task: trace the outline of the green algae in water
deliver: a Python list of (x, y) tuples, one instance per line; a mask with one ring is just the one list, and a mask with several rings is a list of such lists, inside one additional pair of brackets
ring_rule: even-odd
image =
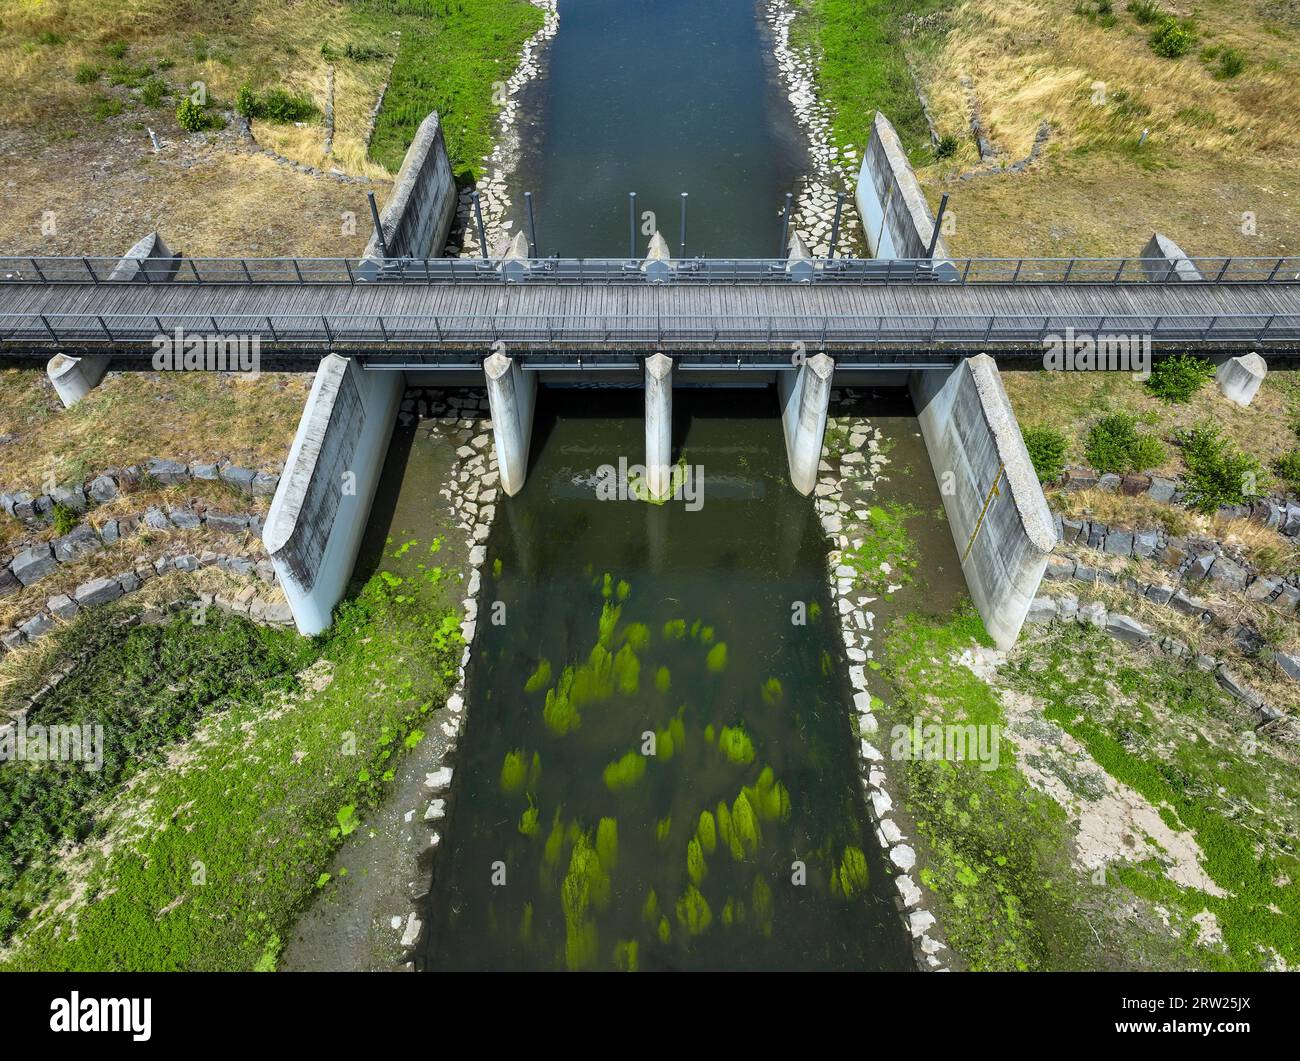
[(505, 754), (500, 777), (501, 789), (508, 794), (515, 794), (522, 791), (528, 779), (529, 769), (525, 751), (521, 749), (515, 749)]
[(612, 646), (614, 634), (621, 614), (621, 605), (613, 604), (607, 602), (602, 608), (598, 629), (598, 644), (607, 647)]
[(772, 677), (767, 680), (762, 688), (762, 698), (765, 704), (772, 707), (778, 706), (784, 700), (784, 693), (782, 684), (779, 679)]
[(706, 658), (706, 666), (710, 672), (719, 673), (727, 668), (727, 647), (725, 642), (719, 642), (709, 652)]
[(671, 674), (669, 668), (665, 666), (660, 666), (657, 670), (655, 676), (655, 685), (657, 690), (662, 694), (669, 694), (671, 687)]
[(705, 736), (706, 743), (713, 744), (715, 739), (715, 730), (713, 724), (710, 723), (706, 725), (704, 734)]
[(705, 854), (713, 854), (717, 845), (717, 837), (715, 820), (713, 814), (706, 810), (701, 812), (696, 833)]
[(640, 782), (646, 770), (646, 759), (635, 751), (629, 751), (619, 761), (608, 764), (604, 770), (604, 782), (611, 791), (620, 791), (634, 786)]
[(677, 921), (691, 937), (702, 935), (712, 924), (712, 912), (706, 899), (696, 886), (691, 885), (677, 902), (675, 909)]
[(731, 817), (732, 840), (731, 849), (734, 858), (738, 847), (742, 850), (743, 854), (754, 855), (761, 843), (761, 831), (758, 818), (746, 792), (742, 791), (737, 797), (732, 806)]
[(701, 883), (707, 871), (705, 859), (701, 844), (697, 837), (692, 837), (687, 846), (687, 872), (693, 883), (697, 885)]
[(571, 668), (566, 668), (555, 688), (548, 690), (542, 718), (552, 734), (562, 736), (581, 725), (581, 716), (572, 700), (572, 691), (575, 671)]
[(724, 726), (718, 737), (718, 749), (729, 762), (738, 765), (745, 765), (753, 761), (755, 754), (752, 742), (742, 725), (732, 726)]
[(718, 835), (724, 845), (730, 847), (733, 840), (733, 833), (730, 809), (725, 802), (720, 801), (717, 806), (716, 816)]
[(558, 809), (553, 819), (553, 824), (544, 849), (543, 863), (545, 867), (553, 871), (558, 867), (563, 850), (565, 831)]
[(669, 922), (666, 917), (661, 917), (658, 926), (657, 933), (660, 940), (665, 945), (669, 943), (671, 939), (671, 927)]
[(532, 942), (533, 934), (533, 906), (531, 902), (525, 902), (522, 913), (519, 931), (519, 938), (521, 943), (527, 944)]
[(601, 595), (607, 600), (613, 596), (613, 576), (607, 572), (603, 574)]
[(667, 841), (671, 832), (671, 814), (667, 817), (659, 820), (656, 824), (656, 838), (658, 842), (662, 843)]
[(531, 837), (537, 833), (539, 826), (539, 810), (534, 803), (531, 793), (528, 793), (529, 806), (522, 814), (518, 823), (518, 830), (522, 835)]
[(753, 787), (745, 787), (744, 791), (752, 807), (762, 821), (789, 821), (792, 810), (789, 794), (783, 783), (776, 781), (772, 767), (768, 766), (763, 769), (757, 782)]
[(552, 669), (550, 661), (543, 657), (539, 662), (537, 668), (525, 683), (525, 692), (534, 693), (550, 685), (552, 674)]
[(610, 896), (610, 878), (600, 866), (599, 859), (585, 833), (579, 833), (574, 842), (569, 865), (561, 890), (561, 898), (566, 924), (565, 961), (570, 970), (589, 968), (596, 963), (598, 949), (598, 934), (593, 912), (602, 909), (608, 904)]
[(655, 740), (656, 757), (666, 762), (672, 759), (676, 751), (676, 743), (669, 728), (656, 731)]
[(650, 645), (650, 632), (648, 626), (640, 622), (628, 624), (624, 631), (625, 642), (633, 647), (634, 651), (642, 652)]
[(640, 661), (630, 645), (625, 644), (618, 652), (614, 659), (614, 675), (620, 692), (626, 696), (635, 696), (639, 690)]
[(652, 887), (642, 908), (641, 916), (643, 921), (649, 925), (654, 926), (660, 917), (660, 910), (658, 897), (656, 892)]
[(630, 972), (637, 972), (639, 967), (638, 954), (638, 942), (634, 939), (629, 940), (621, 940), (616, 943), (614, 951), (614, 964), (619, 971)]
[(850, 845), (845, 848), (841, 863), (837, 871), (832, 874), (832, 892), (842, 895), (845, 899), (851, 899), (866, 891), (869, 881), (868, 869), (864, 853), (860, 848)]
[(608, 874), (613, 872), (618, 858), (618, 835), (616, 819), (608, 817), (602, 817), (598, 823), (596, 839), (596, 849), (599, 863), (603, 871)]
[(631, 591), (631, 587), (629, 583), (623, 580), (619, 580), (616, 587), (616, 597), (619, 602), (626, 601), (630, 595)]
[(663, 635), (666, 640), (682, 640), (686, 635), (687, 630), (685, 620), (680, 619), (666, 621), (663, 627)]

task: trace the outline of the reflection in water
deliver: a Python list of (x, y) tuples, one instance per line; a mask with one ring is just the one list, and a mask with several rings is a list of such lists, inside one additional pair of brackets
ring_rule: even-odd
[[(601, 465), (636, 456), (643, 443), (639, 392), (604, 391), (598, 419), (581, 391), (545, 391), (540, 395), (534, 465), (524, 492), (505, 503), (490, 540), (480, 610), (504, 603), (506, 624), (480, 623), (447, 845), (438, 862), (425, 963), (429, 968), (910, 968), (910, 952), (863, 812), (843, 669), (824, 580), (825, 550), (811, 505), (788, 486), (781, 428), (771, 392), (678, 392), (675, 401), (685, 459), (705, 468), (703, 508), (596, 500), (593, 489), (574, 489)], [(809, 624), (793, 625), (796, 601), (807, 607)]]

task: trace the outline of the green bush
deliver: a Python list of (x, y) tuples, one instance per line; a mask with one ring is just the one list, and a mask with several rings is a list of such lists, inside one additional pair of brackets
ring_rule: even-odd
[(1163, 445), (1152, 435), (1139, 433), (1135, 416), (1125, 413), (1114, 413), (1101, 418), (1089, 430), (1084, 447), (1085, 456), (1092, 467), (1103, 473), (1123, 473), (1141, 471), (1158, 466), (1164, 462), (1165, 452)]
[(1168, 15), (1158, 24), (1149, 37), (1150, 46), (1157, 55), (1166, 58), (1175, 59), (1186, 55), (1195, 45), (1197, 37), (1190, 24)]
[(118, 116), (123, 112), (123, 104), (121, 100), (114, 98), (103, 98), (95, 105), (94, 116), (97, 121), (103, 122), (110, 118)]
[(169, 91), (167, 83), (164, 79), (155, 76), (149, 78), (142, 87), (141, 94), (141, 100), (146, 106), (153, 107), (159, 106), (167, 96)]
[(239, 90), (236, 102), (236, 110), (247, 119), (257, 118), (279, 123), (302, 121), (315, 115), (317, 110), (313, 102), (306, 96), (295, 95), (281, 88), (271, 88), (260, 96), (246, 83)]
[(1274, 470), (1279, 477), (1293, 490), (1300, 490), (1300, 450), (1293, 449), (1275, 461)]
[(62, 503), (54, 503), (52, 514), (53, 527), (56, 534), (61, 536), (69, 533), (78, 523), (77, 513)]
[(938, 142), (934, 147), (933, 151), (935, 158), (941, 160), (951, 157), (956, 151), (959, 145), (959, 138), (953, 134), (945, 134), (940, 138)]
[(1198, 389), (1214, 376), (1215, 371), (1212, 363), (1206, 359), (1186, 354), (1176, 354), (1155, 363), (1145, 384), (1147, 391), (1168, 401), (1186, 403)]
[(195, 102), (190, 96), (186, 96), (179, 103), (176, 112), (176, 118), (181, 127), (190, 132), (195, 132), (211, 129), (221, 128), (225, 122), (217, 115), (210, 114), (205, 107)]
[(236, 111), (242, 116), (249, 119), (257, 117), (260, 104), (255, 92), (248, 84), (243, 84), (238, 91), (236, 99)]
[(1246, 63), (1245, 55), (1237, 49), (1229, 47), (1211, 50), (1209, 57), (1213, 60), (1213, 76), (1219, 80), (1228, 80), (1236, 77), (1244, 70)]
[(1183, 460), (1187, 470), (1186, 495), (1189, 506), (1204, 513), (1211, 513), (1225, 505), (1241, 505), (1261, 495), (1265, 488), (1265, 476), (1257, 459), (1240, 452), (1222, 435), (1217, 427), (1207, 423), (1178, 433), (1175, 438), (1181, 447)]
[(1058, 481), (1064, 472), (1066, 454), (1068, 443), (1065, 435), (1050, 426), (1038, 425), (1025, 428), (1022, 433), (1031, 461), (1040, 482), (1047, 483)]
[(116, 59), (120, 59), (124, 58), (128, 50), (128, 46), (125, 42), (115, 41), (107, 44), (104, 49), (105, 53), (111, 58)]
[(74, 74), (74, 82), (78, 84), (90, 84), (96, 82), (99, 78), (101, 74), (100, 68), (92, 64), (81, 64), (77, 68)]

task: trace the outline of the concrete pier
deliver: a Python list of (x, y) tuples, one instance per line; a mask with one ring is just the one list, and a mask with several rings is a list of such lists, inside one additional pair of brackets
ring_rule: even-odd
[(303, 635), (315, 635), (330, 626), (332, 609), (343, 596), (354, 566), (388, 448), (404, 384), (403, 372), (365, 371), (353, 360), (330, 354), (322, 360), (268, 514), (263, 539), (298, 628)]
[(645, 361), (645, 418), (647, 483), (651, 497), (656, 500), (664, 500), (670, 496), (672, 488), (672, 360), (661, 353), (656, 353)]
[[(152, 232), (132, 246), (113, 269), (108, 279), (114, 282), (165, 283), (173, 278), (179, 266), (179, 256), (170, 250), (157, 232)], [(57, 353), (47, 364), (47, 375), (65, 408), (71, 408), (97, 386), (107, 371), (111, 360), (110, 355), (83, 355), (76, 358)]]
[(1218, 365), (1216, 371), (1217, 383), (1222, 394), (1231, 401), (1240, 406), (1245, 407), (1249, 406), (1267, 374), (1267, 364), (1258, 353), (1251, 353), (1224, 359)]
[(483, 363), (493, 428), (494, 440), (503, 490), (509, 496), (515, 495), (523, 487), (526, 477), (536, 389), (536, 377), (524, 372), (517, 361), (501, 353), (493, 353)]
[(835, 366), (833, 360), (823, 353), (806, 359), (795, 371), (780, 372), (777, 380), (791, 479), (795, 488), (805, 495), (811, 494), (816, 484), (818, 469), (828, 416), (832, 380)]

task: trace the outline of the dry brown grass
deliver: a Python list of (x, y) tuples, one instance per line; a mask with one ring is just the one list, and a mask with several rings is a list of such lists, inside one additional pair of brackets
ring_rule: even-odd
[(255, 379), (194, 373), (111, 373), (88, 397), (70, 410), (62, 410), (42, 371), (9, 369), (0, 374), (0, 432), (14, 437), (0, 448), (0, 488), (37, 490), (52, 464), (56, 482), (80, 481), (114, 467), (125, 467), (155, 456), (185, 461), (227, 459), (243, 467), (260, 468), (281, 463), (287, 454), (313, 377), (307, 373), (265, 373)]
[(1209, 523), (1207, 518), (1178, 506), (1157, 502), (1144, 495), (1130, 497), (1116, 491), (1091, 489), (1075, 491), (1054, 491), (1051, 495), (1052, 508), (1067, 517), (1094, 519), (1109, 525), (1116, 524), (1132, 528), (1162, 527), (1173, 536), (1208, 533)]
[[(1201, 46), (1229, 45), (1246, 54), (1247, 68), (1233, 80), (1217, 80), (1195, 51), (1180, 60), (1161, 59), (1147, 47), (1148, 32), (1116, 2), (1117, 25), (1107, 30), (1074, 14), (1075, 0), (964, 0), (951, 15), (953, 28), (937, 51), (916, 56), (940, 129), (961, 135), (963, 145), (952, 159), (920, 170), (934, 200), (941, 190), (951, 191), (957, 226), (948, 243), (958, 253), (982, 255), (1133, 255), (1154, 229), (1164, 231), (1193, 255), (1290, 253), (1300, 242), (1300, 175), (1294, 166), (1300, 135), (1300, 53), (1295, 14), (1263, 0), (1231, 0), (1194, 10)], [(1050, 121), (1053, 133), (1047, 157), (1029, 172), (944, 184), (944, 180), (980, 164), (968, 132), (967, 104), (959, 76), (972, 78), (987, 128), (1009, 162), (1027, 155), (1041, 120)], [(1244, 211), (1258, 218), (1254, 236), (1241, 231)], [(1166, 4), (1171, 13), (1191, 14), (1186, 4)]]

